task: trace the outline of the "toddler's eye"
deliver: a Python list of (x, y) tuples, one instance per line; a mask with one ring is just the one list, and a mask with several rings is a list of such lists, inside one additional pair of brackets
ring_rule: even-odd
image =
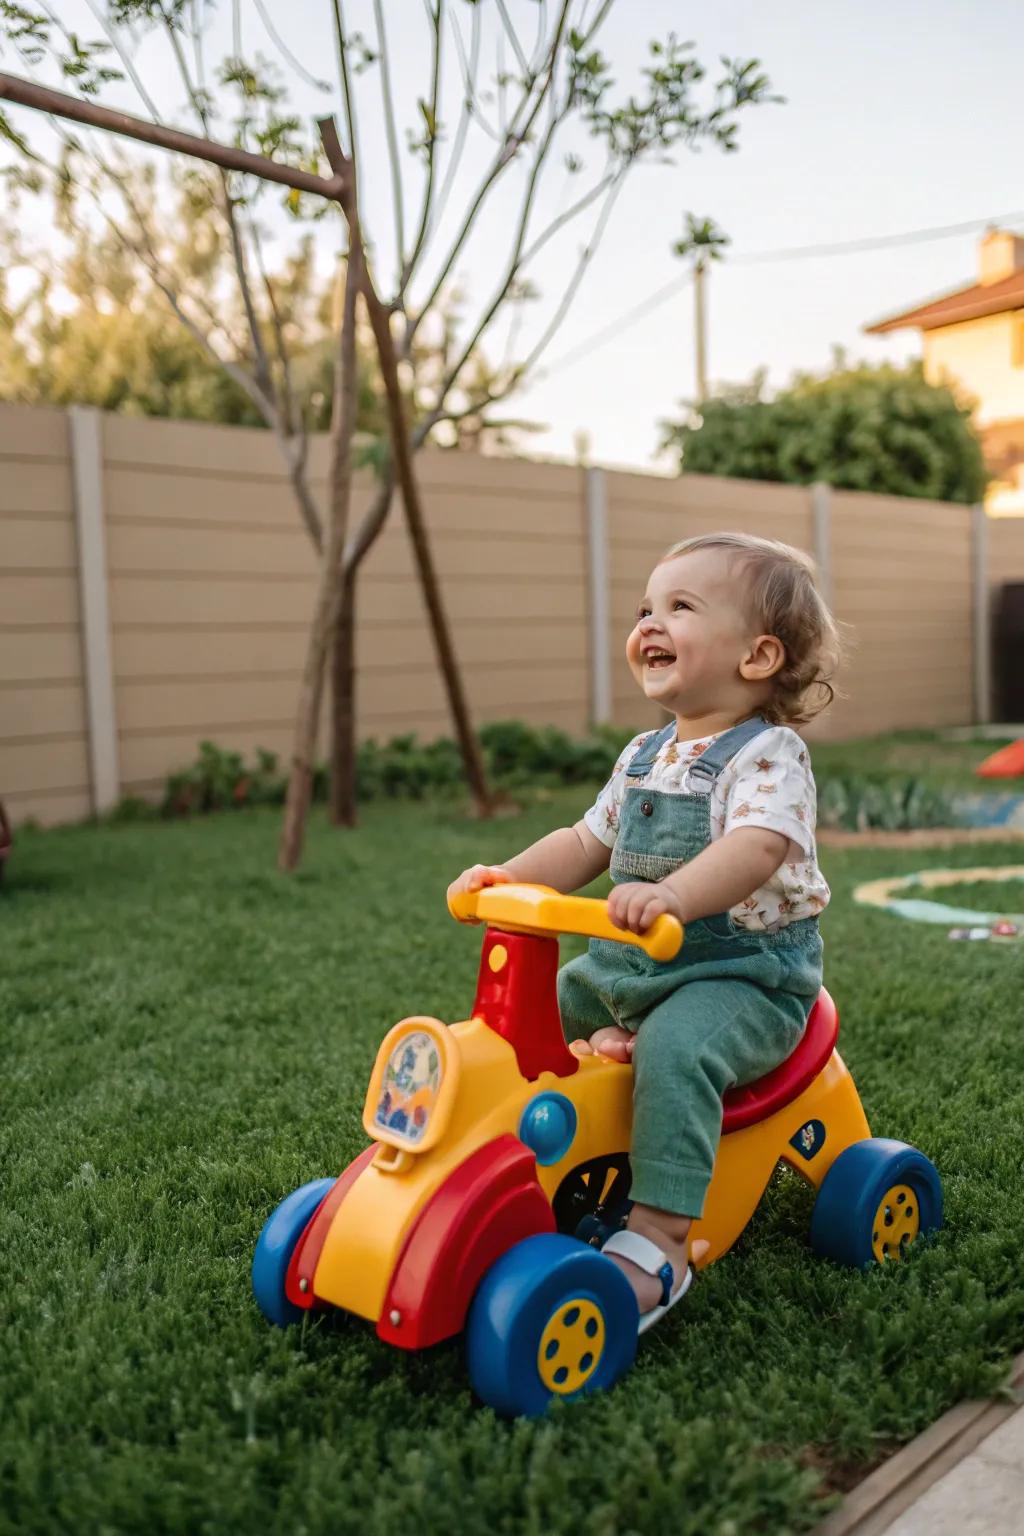
[(636, 611), (636, 617), (637, 621), (650, 614), (650, 606), (641, 604)]
[(675, 600), (673, 604), (673, 609), (679, 609), (690, 610), (692, 606), (684, 600)]

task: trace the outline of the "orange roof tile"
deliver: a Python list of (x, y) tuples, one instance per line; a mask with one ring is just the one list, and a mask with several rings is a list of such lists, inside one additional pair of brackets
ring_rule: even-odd
[(993, 284), (974, 284), (864, 328), (870, 334), (879, 334), (907, 327), (930, 330), (993, 314), (1024, 308), (1024, 268)]

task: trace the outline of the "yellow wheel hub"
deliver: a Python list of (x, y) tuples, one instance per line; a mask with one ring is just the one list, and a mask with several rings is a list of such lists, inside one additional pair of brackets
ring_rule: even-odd
[(594, 1372), (602, 1355), (605, 1341), (605, 1325), (601, 1310), (587, 1297), (577, 1297), (561, 1302), (546, 1324), (539, 1343), (537, 1361), (539, 1375), (545, 1387), (556, 1394), (569, 1395), (579, 1390)]
[(874, 1215), (872, 1233), (872, 1247), (875, 1258), (880, 1263), (901, 1258), (906, 1249), (918, 1234), (920, 1227), (919, 1201), (916, 1192), (907, 1185), (898, 1184), (886, 1191)]

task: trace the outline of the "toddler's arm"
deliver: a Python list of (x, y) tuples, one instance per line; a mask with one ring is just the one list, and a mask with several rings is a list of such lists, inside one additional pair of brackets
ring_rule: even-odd
[(790, 841), (783, 834), (760, 827), (737, 828), (703, 850), (696, 858), (657, 883), (633, 883), (616, 886), (608, 897), (609, 916), (618, 926), (642, 933), (661, 913), (671, 912), (685, 924), (712, 914), (728, 911), (764, 884), (785, 860)]
[(562, 892), (574, 891), (587, 884), (608, 867), (611, 851), (581, 821), (572, 826), (557, 829), (499, 866), (475, 865), (465, 871), (449, 886), (448, 897), (463, 891), (473, 891), (489, 885), (512, 882), (544, 884)]

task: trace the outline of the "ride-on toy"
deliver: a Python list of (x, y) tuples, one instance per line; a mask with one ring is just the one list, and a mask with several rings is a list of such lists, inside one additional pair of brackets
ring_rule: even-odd
[[(684, 937), (678, 921), (665, 915), (640, 937), (612, 925), (604, 901), (561, 895), (545, 887), (509, 884), (460, 895), (452, 905), (456, 918), (487, 923), (472, 1016), (450, 1027), (430, 1017), (409, 1017), (394, 1026), (380, 1047), (366, 1097), (362, 1123), (373, 1141), (338, 1178), (321, 1178), (295, 1191), (268, 1217), (253, 1259), (253, 1291), (266, 1318), (283, 1327), (313, 1308), (340, 1307), (372, 1321), (380, 1338), (406, 1349), (424, 1348), (466, 1330), (469, 1374), (479, 1398), (506, 1415), (542, 1413), (549, 1400), (607, 1387), (629, 1368), (637, 1348), (638, 1312), (634, 1294), (622, 1271), (597, 1248), (628, 1214), (632, 1068), (594, 1056), (578, 1059), (565, 1045), (555, 996), (559, 933), (583, 934), (638, 945), (655, 959), (671, 959)], [(703, 1217), (692, 1226), (692, 1237), (708, 1242), (701, 1267), (725, 1254), (748, 1223), (780, 1158), (817, 1188), (809, 1238), (816, 1252), (848, 1266), (899, 1258), (917, 1235), (942, 1224), (942, 1188), (931, 1161), (903, 1142), (873, 1139), (853, 1081), (835, 1048), (839, 1020), (831, 998), (823, 990), (795, 1053), (769, 1075), (725, 1095), (723, 1134)]]

